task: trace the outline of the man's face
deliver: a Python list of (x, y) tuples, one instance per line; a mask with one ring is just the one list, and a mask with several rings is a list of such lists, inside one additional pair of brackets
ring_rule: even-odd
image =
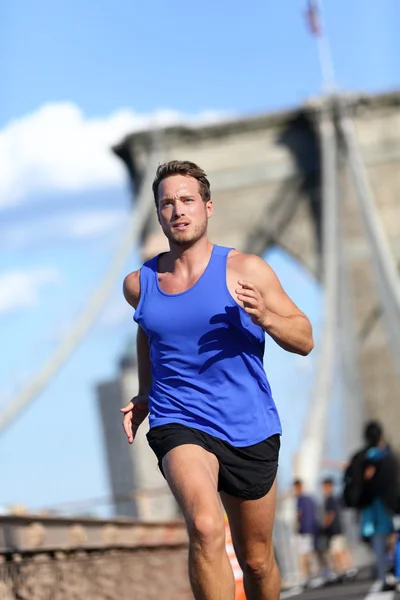
[(301, 496), (302, 494), (302, 485), (298, 484), (294, 484), (293, 489), (296, 496), (297, 497)]
[(165, 235), (172, 244), (180, 246), (191, 245), (203, 237), (207, 230), (208, 218), (213, 214), (213, 205), (211, 200), (206, 203), (203, 201), (199, 191), (199, 184), (197, 180), (191, 177), (179, 175), (173, 175), (161, 181), (158, 190), (158, 215), (159, 221)]
[(328, 497), (332, 495), (333, 491), (333, 487), (331, 484), (325, 483), (322, 486), (322, 490), (324, 497)]

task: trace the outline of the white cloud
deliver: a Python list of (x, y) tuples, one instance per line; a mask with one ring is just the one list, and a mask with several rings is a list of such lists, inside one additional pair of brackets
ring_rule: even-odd
[(121, 210), (98, 210), (94, 211), (87, 211), (82, 213), (69, 216), (69, 222), (66, 223), (65, 233), (67, 237), (76, 238), (84, 238), (96, 236), (107, 233), (114, 230), (118, 227), (122, 227), (126, 223), (127, 213)]
[(124, 230), (126, 224), (127, 212), (122, 209), (96, 209), (80, 211), (62, 212), (56, 215), (42, 216), (38, 219), (21, 222), (17, 222), (0, 229), (0, 248), (13, 249), (26, 248), (35, 244), (67, 241), (72, 240), (76, 241), (113, 234), (119, 229)]
[(58, 282), (60, 278), (58, 271), (51, 269), (38, 268), (30, 271), (14, 270), (0, 275), (0, 314), (10, 312), (16, 309), (31, 307), (37, 303), (39, 295), (40, 288), (44, 285)]
[(111, 153), (111, 146), (128, 133), (155, 126), (163, 126), (183, 122), (194, 125), (221, 119), (223, 115), (211, 111), (202, 113), (196, 116), (187, 116), (171, 110), (160, 110), (150, 114), (140, 114), (128, 109), (121, 109), (105, 117), (99, 118), (86, 118), (76, 105), (67, 102), (47, 104), (31, 114), (10, 122), (0, 132), (0, 207), (21, 202), (32, 195), (57, 191), (73, 191), (117, 185), (124, 181), (125, 173), (121, 161)]

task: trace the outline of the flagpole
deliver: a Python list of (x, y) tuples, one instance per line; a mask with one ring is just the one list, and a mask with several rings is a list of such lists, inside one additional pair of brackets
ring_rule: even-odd
[(319, 21), (318, 31), (315, 31), (320, 66), (322, 77), (322, 82), (323, 92), (329, 95), (333, 93), (337, 90), (336, 80), (332, 54), (323, 19), (323, 15), (322, 0), (309, 0), (309, 11), (314, 13), (314, 17)]

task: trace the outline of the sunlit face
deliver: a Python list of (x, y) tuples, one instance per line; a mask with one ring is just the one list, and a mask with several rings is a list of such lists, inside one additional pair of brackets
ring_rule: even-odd
[(207, 230), (208, 218), (213, 214), (213, 204), (211, 200), (205, 203), (200, 194), (198, 181), (191, 177), (180, 175), (174, 175), (162, 180), (158, 188), (158, 215), (159, 221), (165, 235), (172, 244), (179, 246), (191, 245), (204, 236)]

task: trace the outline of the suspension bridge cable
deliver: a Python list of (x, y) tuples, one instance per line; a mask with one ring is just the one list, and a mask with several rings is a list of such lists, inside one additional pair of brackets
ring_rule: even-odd
[(395, 261), (389, 246), (382, 221), (377, 209), (372, 189), (369, 180), (367, 171), (358, 145), (353, 122), (348, 115), (348, 109), (340, 102), (339, 109), (340, 126), (347, 152), (348, 159), (369, 245), (371, 252), (371, 259), (373, 271), (375, 276), (377, 293), (382, 306), (382, 313), (389, 341), (393, 349), (397, 364), (400, 370), (400, 282)]
[(113, 291), (122, 270), (134, 246), (138, 244), (141, 231), (153, 207), (153, 200), (151, 194), (151, 182), (156, 168), (160, 161), (160, 141), (154, 136), (154, 147), (147, 165), (142, 185), (137, 198), (136, 207), (131, 213), (126, 233), (122, 239), (110, 267), (81, 314), (76, 321), (72, 329), (53, 354), (23, 390), (20, 391), (0, 413), (0, 432), (6, 428), (42, 391), (72, 353), (85, 336)]

